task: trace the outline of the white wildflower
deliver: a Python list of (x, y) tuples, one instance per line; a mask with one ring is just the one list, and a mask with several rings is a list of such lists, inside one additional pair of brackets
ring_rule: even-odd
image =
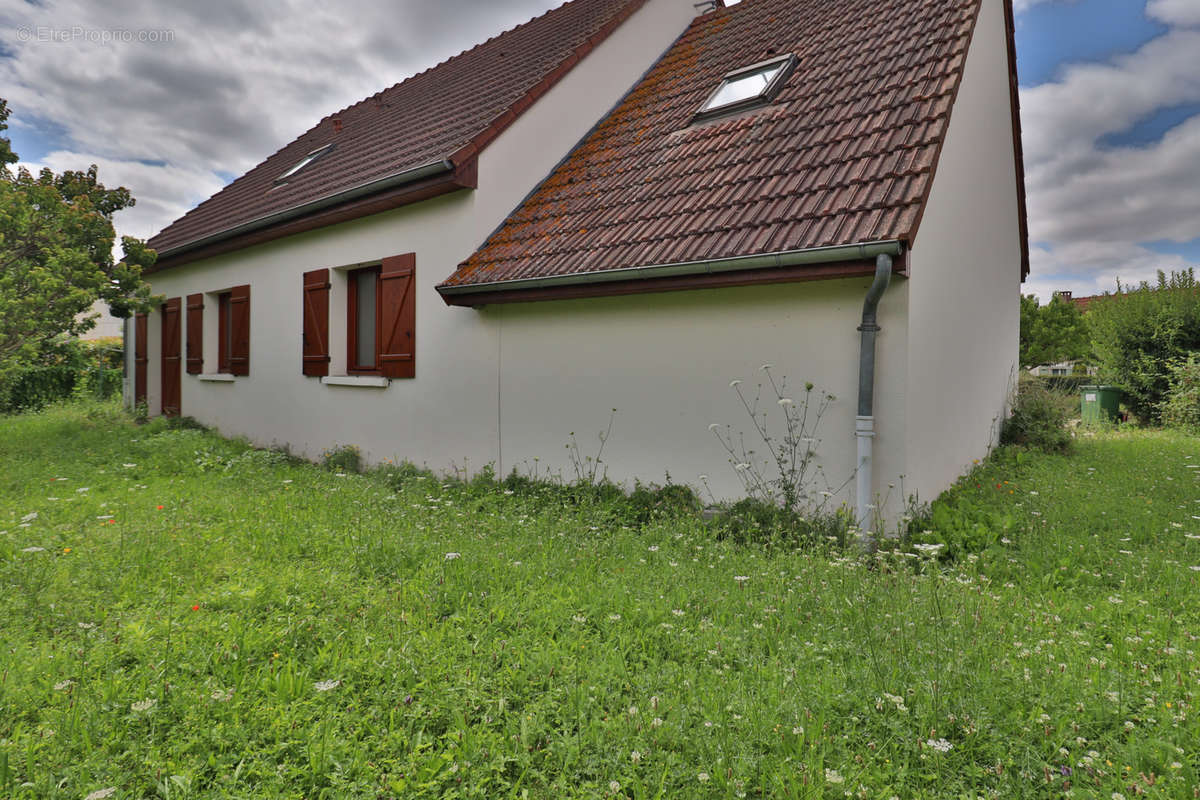
[(76, 493), (84, 493), (90, 491), (90, 487), (81, 487), (76, 489)]
[(774, 365), (770, 363), (764, 363), (760, 368), (760, 370), (764, 371), (768, 371), (769, 369), (773, 368)]
[(656, 552), (659, 550), (659, 546), (655, 545), (652, 545), (648, 547), (648, 551), (651, 552)]
[(778, 405), (783, 406), (790, 406), (794, 404), (793, 400), (789, 398), (780, 398), (777, 402)]
[(628, 713), (631, 717), (639, 715), (639, 709), (635, 706), (629, 706)]
[(932, 556), (936, 555), (939, 551), (945, 547), (944, 543), (917, 543), (913, 547), (924, 555)]
[(575, 623), (583, 624), (587, 622), (587, 617), (580, 614), (575, 614), (572, 618)]
[(734, 469), (737, 471), (744, 471), (749, 469), (751, 465), (746, 462), (741, 462), (734, 465)]
[(894, 705), (898, 711), (906, 713), (908, 711), (903, 697), (884, 692), (883, 693), (883, 697)]
[(685, 611), (681, 609), (672, 609), (672, 614), (678, 617), (681, 617), (685, 615)]
[(76, 683), (71, 679), (67, 679), (55, 684), (53, 688), (56, 691), (63, 691), (68, 689)]
[(743, 583), (749, 580), (749, 576), (741, 575), (735, 575), (733, 579), (739, 583)]
[(609, 788), (611, 794), (615, 794), (619, 791), (621, 787), (619, 782), (615, 780), (610, 781)]
[(338, 687), (342, 684), (342, 680), (322, 680), (314, 683), (314, 689), (319, 692), (326, 692), (334, 689)]
[(146, 712), (152, 710), (157, 704), (157, 700), (153, 698), (150, 698), (132, 703), (130, 707), (131, 711), (136, 712)]
[(655, 717), (651, 722), (651, 727), (658, 728), (662, 726), (664, 722), (661, 718)]
[(713, 423), (708, 426), (708, 429), (712, 432), (716, 432), (719, 428), (720, 427), (718, 423)]
[(702, 783), (709, 781), (710, 777), (707, 772), (699, 772), (697, 778)]
[(607, 616), (610, 621), (621, 621), (621, 615), (615, 613)]
[(1107, 599), (1111, 604), (1123, 604), (1123, 599), (1119, 597), (1114, 595), (1110, 595)]
[(38, 546), (28, 546), (30, 547), (23, 548), (21, 552), (27, 553), (44, 552), (45, 548)]
[(938, 752), (943, 753), (949, 752), (953, 747), (952, 743), (942, 737), (938, 739), (930, 739), (926, 740), (925, 745), (930, 748)]
[(743, 382), (739, 379), (735, 379), (731, 381), (729, 385), (731, 388), (736, 387), (742, 383)]
[(448, 561), (457, 559), (461, 557), (461, 554), (457, 552), (449, 552), (444, 555), (444, 560)]
[(641, 762), (642, 755), (639, 751), (635, 750), (631, 752), (630, 756), (632, 763), (637, 764)]
[(211, 699), (218, 702), (227, 702), (232, 699), (234, 692), (233, 688), (226, 690), (217, 690), (212, 692), (210, 696)]
[(834, 784), (840, 784), (844, 782), (844, 778), (836, 769), (824, 768), (824, 776), (827, 783)]

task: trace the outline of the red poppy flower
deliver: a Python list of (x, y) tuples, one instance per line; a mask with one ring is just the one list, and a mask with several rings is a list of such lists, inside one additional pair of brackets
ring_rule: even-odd
[(200, 605), (193, 605), (192, 608), (193, 611), (197, 611), (200, 609)]

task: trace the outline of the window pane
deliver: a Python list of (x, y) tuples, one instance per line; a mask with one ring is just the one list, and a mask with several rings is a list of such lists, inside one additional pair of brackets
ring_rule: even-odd
[(356, 356), (357, 366), (361, 368), (372, 368), (376, 366), (375, 352), (376, 330), (376, 290), (377, 274), (373, 271), (366, 271), (355, 274), (356, 293)]
[(758, 97), (763, 93), (774, 78), (784, 67), (784, 63), (778, 63), (749, 74), (742, 75), (724, 82), (718, 91), (702, 110), (707, 111), (722, 107), (734, 103)]

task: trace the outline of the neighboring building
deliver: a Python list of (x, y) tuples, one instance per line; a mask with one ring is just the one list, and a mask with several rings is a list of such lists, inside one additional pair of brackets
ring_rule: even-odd
[[(697, 483), (702, 472), (718, 497), (736, 497), (742, 488), (708, 426), (718, 422), (751, 433), (751, 425), (729, 382), (757, 383), (766, 361), (798, 391), (805, 380), (835, 395), (815, 443), (826, 480), (849, 503), (855, 467), (861, 309), (880, 254), (890, 254), (894, 278), (882, 298), (874, 393), (874, 457), (861, 474), (875, 478), (871, 497), (887, 495), (890, 482), (930, 500), (995, 444), (1017, 374), (1019, 292), (1027, 257), (1011, 5), (1007, 0), (750, 0), (696, 15), (691, 0), (576, 0), (329, 117), (151, 239), (160, 259), (148, 277), (167, 305), (129, 325), (129, 398), (144, 397), (153, 413), (183, 413), (262, 444), (279, 443), (312, 457), (336, 445), (358, 444), (369, 461), (401, 458), (438, 469), (571, 471), (565, 446), (574, 432), (584, 453), (618, 408), (604, 455), (610, 478)], [(899, 489), (889, 493), (889, 517), (901, 506)]]
[(103, 301), (97, 299), (83, 316), (92, 315), (97, 315), (96, 325), (78, 338), (82, 340), (89, 341), (104, 339), (120, 339), (123, 334), (123, 321), (111, 315), (107, 304)]

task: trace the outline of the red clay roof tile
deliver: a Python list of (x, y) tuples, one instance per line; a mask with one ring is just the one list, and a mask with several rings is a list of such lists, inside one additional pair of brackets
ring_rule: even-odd
[[(574, 0), (328, 117), (149, 240), (148, 245), (164, 254), (257, 220), (416, 167), (447, 159), (458, 165), (474, 156), (646, 0)], [(278, 187), (274, 181), (311, 151), (332, 141), (334, 149)]]
[[(912, 242), (930, 184), (980, 5), (979, 0), (748, 0), (699, 17), (627, 97), (442, 286), (461, 287), (504, 281), (892, 239)], [(727, 71), (789, 51), (797, 56), (797, 68), (767, 107), (696, 124), (692, 116)]]

